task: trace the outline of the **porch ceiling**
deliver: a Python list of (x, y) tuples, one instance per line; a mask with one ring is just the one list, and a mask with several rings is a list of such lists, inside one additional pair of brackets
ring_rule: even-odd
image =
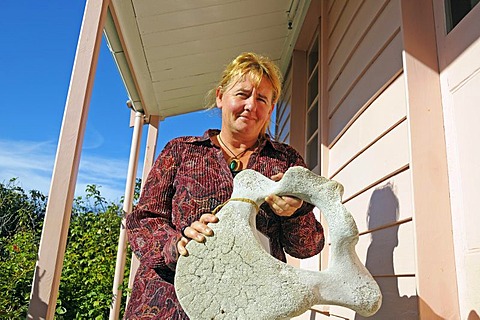
[[(215, 86), (225, 65), (238, 54), (245, 51), (251, 51), (266, 55), (275, 60), (284, 73), (288, 65), (294, 42), (298, 35), (299, 21), (303, 21), (304, 16), (310, 1), (294, 0), (182, 0), (178, 1), (164, 0), (112, 0), (105, 26), (106, 37), (125, 84), (127, 91), (137, 110), (141, 108), (147, 115), (156, 115), (162, 118), (200, 110), (205, 105), (205, 93)], [(288, 28), (289, 20), (292, 20), (292, 29)]]

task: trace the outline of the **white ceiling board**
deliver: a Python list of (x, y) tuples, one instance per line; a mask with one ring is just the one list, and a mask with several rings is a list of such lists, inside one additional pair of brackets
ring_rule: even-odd
[(111, 9), (117, 32), (122, 41), (122, 49), (127, 60), (117, 61), (122, 74), (128, 69), (134, 80), (128, 82), (127, 87), (135, 83), (134, 91), (131, 87), (129, 92), (137, 91), (147, 114), (166, 117), (202, 109), (205, 103), (205, 94), (216, 85), (226, 64), (241, 52), (250, 51), (269, 56), (281, 66), (286, 64), (280, 59), (290, 59), (285, 53), (289, 50), (295, 30), (289, 30), (287, 11), (293, 2), (295, 7), (299, 2), (301, 10), (305, 10), (305, 2), (297, 0), (185, 0), (178, 1), (163, 0), (112, 0)]

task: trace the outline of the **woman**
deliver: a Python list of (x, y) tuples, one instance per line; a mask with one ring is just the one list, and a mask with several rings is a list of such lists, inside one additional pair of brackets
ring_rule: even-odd
[[(219, 221), (210, 211), (230, 198), (235, 174), (245, 168), (253, 169), (278, 182), (290, 166), (305, 165), (300, 155), (288, 145), (270, 140), (266, 132), (272, 112), (281, 92), (281, 75), (274, 63), (267, 58), (251, 53), (243, 53), (228, 65), (215, 92), (215, 104), (222, 112), (221, 130), (209, 130), (201, 137), (183, 137), (174, 139), (167, 144), (150, 172), (137, 206), (133, 213), (127, 217), (127, 230), (130, 244), (141, 263), (136, 275), (129, 304), (125, 315), (125, 319), (188, 319), (176, 297), (173, 284), (177, 256), (187, 254), (186, 245), (191, 239), (201, 242), (213, 234), (207, 224)], [(295, 257), (302, 258), (313, 256), (324, 247), (323, 227), (317, 222), (312, 212), (312, 206), (292, 197), (269, 195), (256, 217), (257, 229), (269, 239), (270, 254), (280, 260), (286, 261), (285, 252)]]

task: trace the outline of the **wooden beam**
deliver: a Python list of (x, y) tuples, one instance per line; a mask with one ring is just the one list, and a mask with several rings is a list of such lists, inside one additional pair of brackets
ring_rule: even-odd
[(42, 234), (33, 282), (27, 319), (53, 319), (55, 310), (70, 220), (71, 211), (79, 165), (90, 100), (101, 43), (103, 26), (107, 12), (109, 0), (87, 0), (75, 58), (57, 151)]
[(413, 219), (415, 228), (417, 267), (417, 287), (419, 299), (420, 319), (460, 319), (452, 231), (452, 221), (449, 191), (445, 137), (438, 62), (436, 47), (435, 28), (432, 1), (421, 1), (401, 0), (401, 17), (404, 46), (403, 61), (406, 82), (407, 102), (407, 115), (409, 127), (414, 211)]

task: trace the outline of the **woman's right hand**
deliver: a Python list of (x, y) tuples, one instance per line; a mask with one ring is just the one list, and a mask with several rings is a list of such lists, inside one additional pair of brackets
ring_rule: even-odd
[(218, 222), (218, 217), (210, 213), (202, 215), (199, 220), (194, 222), (188, 227), (184, 229), (182, 238), (177, 242), (177, 249), (179, 253), (183, 256), (187, 256), (188, 252), (186, 248), (187, 243), (192, 239), (198, 242), (205, 242), (205, 236), (213, 236), (213, 230), (206, 225), (209, 223), (214, 223)]

